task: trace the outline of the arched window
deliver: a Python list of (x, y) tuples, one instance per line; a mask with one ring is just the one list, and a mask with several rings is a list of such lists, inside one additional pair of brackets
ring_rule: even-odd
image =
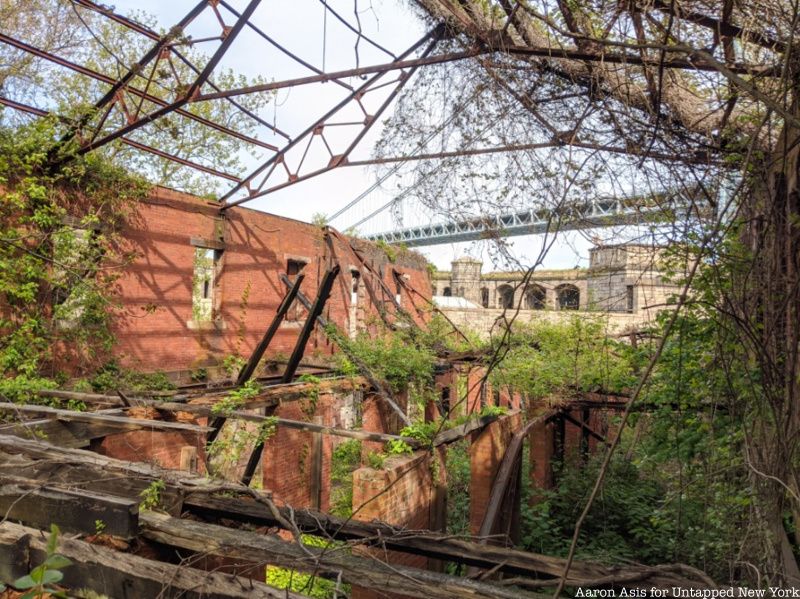
[(482, 289), (481, 287), (481, 304), (483, 308), (488, 308), (489, 306), (489, 290), (487, 287), (483, 287)]
[(538, 285), (535, 285), (528, 289), (526, 296), (526, 308), (533, 310), (541, 310), (545, 308), (546, 304), (546, 293), (544, 288)]
[(510, 309), (514, 307), (514, 289), (509, 285), (504, 285), (499, 286), (497, 290), (498, 296), (498, 307), (506, 309)]
[(451, 293), (451, 289), (448, 285), (448, 287), (444, 287), (442, 294), (442, 295), (446, 297), (450, 297), (452, 295)]
[(576, 286), (569, 284), (564, 284), (556, 287), (556, 292), (558, 307), (561, 310), (578, 310), (580, 305), (580, 291)]

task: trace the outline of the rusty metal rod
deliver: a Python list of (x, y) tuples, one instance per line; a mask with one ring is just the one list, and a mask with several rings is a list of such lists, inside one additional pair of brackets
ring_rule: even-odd
[[(360, 97), (376, 82), (382, 77), (384, 73), (378, 73), (349, 94), (318, 120), (313, 123), (302, 133), (283, 147), (278, 153), (270, 158), (246, 177), (243, 182), (235, 186), (221, 198), (222, 205), (221, 210), (223, 211), (230, 207), (238, 205), (264, 195), (263, 193), (251, 194), (246, 198), (233, 201), (229, 201), (234, 194), (246, 186), (267, 169), (282, 160), (288, 151), (297, 145), (306, 137), (313, 134), (317, 127), (328, 119), (354, 99)], [(408, 56), (414, 52), (434, 36), (438, 37), (441, 33), (442, 29), (438, 26), (429, 32), (409, 48), (401, 55), (400, 60), (404, 60)], [(330, 168), (326, 168), (319, 172), (326, 172)], [(336, 167), (341, 163), (337, 162)]]
[[(21, 41), (0, 32), (0, 42), (1, 42), (65, 68), (110, 85), (115, 84), (115, 79), (111, 77), (53, 54)], [(273, 151), (277, 150), (276, 146), (246, 135), (197, 115), (181, 108), (174, 111), (178, 114), (228, 135), (249, 143), (260, 146)], [(136, 88), (128, 86), (126, 91), (162, 107), (169, 105), (166, 101)]]
[[(208, 167), (166, 152), (124, 137), (119, 140), (125, 144), (142, 151), (156, 155), (160, 157), (199, 171), (235, 182), (241, 181), (239, 178), (231, 174)], [(35, 115), (41, 117), (46, 117), (50, 115), (48, 111), (27, 105), (4, 97), (0, 97), (0, 104), (19, 111)]]
[(212, 72), (222, 58), (254, 12), (262, 0), (251, 0), (244, 12), (233, 27), (226, 32), (225, 38), (204, 68), (181, 98), (127, 125), (122, 127), (100, 139), (85, 145), (78, 150), (79, 154), (87, 153), (164, 116), (181, 108), (193, 97), (197, 94)]
[[(103, 16), (115, 22), (155, 41), (160, 39), (159, 34), (153, 30), (106, 7), (89, 0), (70, 0), (74, 3)], [(270, 129), (280, 136), (288, 140), (290, 136), (249, 109), (231, 98), (225, 100), (240, 111), (260, 124)], [(200, 70), (175, 47), (170, 45), (171, 52), (192, 71), (199, 75)], [(221, 91), (219, 87), (209, 79), (205, 84), (216, 91)]]

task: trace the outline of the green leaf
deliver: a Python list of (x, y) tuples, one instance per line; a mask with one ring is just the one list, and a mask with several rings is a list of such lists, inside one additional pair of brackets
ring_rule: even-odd
[(58, 554), (53, 554), (45, 561), (43, 565), (51, 569), (60, 569), (72, 565), (72, 561), (62, 555)]
[(51, 584), (59, 582), (63, 579), (63, 573), (58, 570), (51, 570), (49, 569), (44, 572), (42, 583), (45, 584)]
[(18, 589), (23, 590), (32, 588), (38, 585), (38, 582), (32, 578), (30, 574), (19, 578), (12, 583), (12, 586)]
[(48, 555), (52, 555), (56, 552), (58, 537), (60, 533), (59, 527), (55, 524), (51, 524), (51, 534), (48, 540), (47, 547), (47, 551)]

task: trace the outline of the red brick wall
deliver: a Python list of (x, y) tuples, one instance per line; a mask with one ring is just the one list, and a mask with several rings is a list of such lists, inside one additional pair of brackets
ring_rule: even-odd
[(519, 430), (522, 421), (520, 412), (514, 412), (500, 418), (486, 427), (480, 432), (475, 434), (470, 448), (471, 468), (470, 491), (470, 528), (473, 535), (478, 533), (487, 508), (492, 487), (503, 457), (515, 431)]
[[(302, 291), (313, 300), (322, 276), (331, 263), (331, 253), (318, 226), (238, 207), (229, 210), (220, 218), (217, 204), (171, 190), (156, 188), (149, 200), (141, 202), (124, 235), (128, 248), (137, 255), (132, 264), (126, 266), (119, 282), (119, 292), (123, 310), (115, 326), (116, 354), (127, 365), (145, 370), (178, 370), (210, 364), (231, 353), (248, 356), (267, 328), (286, 290), (278, 275), (285, 272), (288, 259), (308, 259)], [(195, 248), (191, 243), (192, 238), (224, 241), (224, 249), (215, 293), (220, 324), (216, 327), (207, 322), (200, 330), (189, 325), (192, 320), (192, 288)], [(347, 331), (351, 286), (351, 266), (362, 271), (362, 280), (371, 280), (351, 250), (334, 239), (334, 251), (342, 267), (325, 314)], [(422, 257), (402, 253), (396, 264), (391, 264), (385, 254), (368, 245), (366, 254), (376, 269), (383, 268), (385, 283), (393, 291), (392, 268), (409, 275), (409, 283), (422, 293), (430, 296), (430, 280)], [(273, 341), (269, 353), (291, 353), (300, 327), (298, 323), (285, 323)], [(315, 332), (307, 347), (307, 353), (333, 351), (327, 341)]]
[(205, 461), (205, 434), (201, 433), (145, 430), (141, 430), (113, 434), (92, 442), (90, 450), (112, 458), (135, 462), (153, 463), (163, 468), (172, 469), (181, 469), (181, 451), (183, 447), (195, 447), (197, 458), (197, 472), (202, 473), (206, 472)]
[(533, 489), (533, 501), (537, 501), (536, 489), (548, 490), (552, 488), (553, 482), (552, 460), (554, 452), (555, 426), (554, 422), (543, 422), (534, 426), (528, 436), (530, 447), (529, 457), (530, 465), (530, 476)]
[[(263, 488), (271, 491), (278, 502), (288, 504), (295, 508), (316, 507), (312, 493), (314, 486), (312, 482), (313, 469), (312, 465), (315, 442), (315, 434), (304, 431), (278, 426), (275, 434), (265, 443), (262, 461)], [(320, 394), (315, 404), (312, 399), (288, 402), (275, 409), (274, 415), (286, 419), (313, 422), (329, 426), (341, 426), (338, 417), (342, 397), (332, 394)], [(339, 439), (327, 434), (320, 434), (318, 438), (322, 449), (321, 485), (319, 499), (319, 509), (326, 512), (330, 506), (330, 474), (331, 460), (334, 444)]]

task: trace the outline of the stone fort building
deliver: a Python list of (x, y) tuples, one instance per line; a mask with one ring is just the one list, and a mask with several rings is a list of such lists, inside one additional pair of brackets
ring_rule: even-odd
[(453, 261), (451, 271), (436, 271), (432, 282), (435, 300), (439, 306), (447, 311), (449, 316), (480, 332), (487, 332), (503, 310), (521, 306), (523, 320), (533, 320), (540, 311), (540, 317), (557, 319), (566, 315), (558, 312), (590, 312), (607, 315), (613, 329), (631, 329), (654, 318), (679, 288), (664, 279), (664, 248), (637, 244), (595, 246), (590, 251), (590, 263), (588, 268), (549, 270), (536, 270), (526, 284), (524, 271), (500, 271), (483, 273), (481, 261), (466, 256)]

